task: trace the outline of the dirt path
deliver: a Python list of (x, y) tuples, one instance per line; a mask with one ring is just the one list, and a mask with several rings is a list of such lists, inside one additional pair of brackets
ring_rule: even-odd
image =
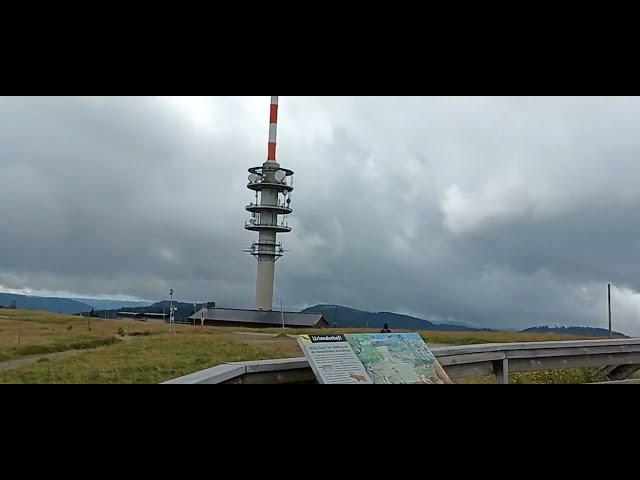
[(88, 350), (68, 350), (68, 351), (28, 356), (23, 357), (16, 359), (0, 362), (0, 372), (19, 368), (37, 363), (41, 359), (51, 360), (71, 357), (87, 351)]

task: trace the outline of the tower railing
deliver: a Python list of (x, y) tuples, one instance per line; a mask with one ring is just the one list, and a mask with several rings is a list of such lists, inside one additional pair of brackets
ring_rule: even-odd
[(286, 204), (286, 202), (284, 202), (276, 204), (262, 204), (264, 203), (257, 204), (252, 202), (245, 208), (253, 208), (257, 207), (262, 208), (262, 207), (267, 208), (287, 209), (291, 210), (291, 209), (290, 205)]
[(285, 250), (282, 244), (278, 243), (258, 242), (254, 242), (245, 252), (250, 254), (254, 256), (261, 256), (259, 255), (267, 256), (280, 257), (284, 256)]
[(285, 229), (290, 232), (291, 228), (287, 222), (282, 222), (278, 224), (270, 224), (260, 223), (256, 222), (252, 223), (248, 220), (245, 224), (245, 228), (258, 229), (262, 228), (266, 230), (273, 229)]

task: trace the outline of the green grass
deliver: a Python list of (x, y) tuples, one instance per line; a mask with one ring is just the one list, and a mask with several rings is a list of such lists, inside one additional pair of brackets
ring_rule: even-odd
[(87, 324), (86, 319), (64, 314), (58, 314), (50, 312), (46, 312), (33, 310), (10, 310), (4, 309), (0, 311), (0, 315), (7, 316), (14, 321), (34, 322), (44, 324), (60, 324), (64, 325), (79, 324)]
[(509, 376), (510, 382), (514, 384), (582, 384), (606, 381), (606, 377), (602, 374), (598, 368), (575, 368), (571, 369), (560, 369), (519, 373), (511, 373)]
[[(36, 363), (0, 371), (0, 383), (157, 383), (228, 362), (303, 356), (295, 340), (284, 335), (274, 338), (265, 336), (237, 335), (235, 332), (281, 334), (281, 329), (204, 328), (182, 325), (177, 326), (177, 334), (169, 334), (167, 325), (153, 322), (143, 323), (127, 320), (108, 320), (92, 319), (90, 331), (87, 319), (43, 312), (3, 310), (0, 320), (0, 362), (32, 355), (41, 355), (72, 350), (85, 350), (81, 353), (63, 358), (44, 358)], [(449, 332), (425, 331), (420, 333), (427, 343), (450, 344), (470, 344), (565, 340), (584, 338), (570, 335), (544, 333), (524, 334), (512, 332)], [(595, 379), (595, 373), (589, 369), (576, 369), (526, 373), (511, 373), (512, 383), (584, 383)], [(367, 331), (363, 329), (325, 329), (321, 333), (355, 333)], [(466, 383), (492, 383), (493, 377), (473, 379)], [(318, 330), (288, 330), (288, 334), (319, 333)], [(370, 333), (380, 329), (369, 329)]]
[(230, 361), (242, 361), (286, 357), (290, 352), (285, 348), (272, 347), (268, 348), (237, 343), (233, 341), (204, 334), (199, 336), (178, 335), (123, 342), (89, 351), (70, 358), (34, 364), (26, 367), (0, 372), (0, 383), (96, 384), (125, 383), (123, 384), (156, 383), (168, 380)]
[[(497, 343), (530, 342), (574, 340), (595, 339), (598, 337), (588, 337), (556, 333), (529, 333), (494, 331), (435, 331), (429, 330), (420, 332), (420, 333), (425, 342), (432, 343), (458, 345), (467, 345)], [(381, 329), (340, 329), (330, 328), (319, 330), (296, 329), (287, 329), (286, 333), (295, 335), (302, 334), (328, 334), (361, 333), (365, 332), (376, 333)], [(260, 331), (262, 332), (275, 334), (282, 333), (282, 329), (264, 329)], [(233, 329), (233, 331), (241, 331), (241, 329)], [(393, 330), (397, 332), (401, 332), (404, 330)]]
[(69, 351), (70, 350), (82, 350), (95, 348), (106, 345), (110, 345), (118, 342), (118, 340), (112, 336), (101, 336), (99, 337), (56, 338), (52, 343), (42, 344), (24, 345), (12, 347), (4, 347), (0, 348), (0, 361), (10, 360), (32, 355), (46, 354)]

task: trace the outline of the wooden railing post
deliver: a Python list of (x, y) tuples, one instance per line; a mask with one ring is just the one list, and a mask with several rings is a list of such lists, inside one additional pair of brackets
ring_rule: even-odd
[(508, 359), (504, 357), (504, 359), (493, 362), (494, 368), (494, 372), (496, 376), (498, 384), (509, 384), (509, 372)]

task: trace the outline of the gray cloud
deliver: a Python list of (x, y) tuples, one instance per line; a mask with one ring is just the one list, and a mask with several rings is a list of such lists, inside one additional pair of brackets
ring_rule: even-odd
[[(640, 224), (635, 213), (640, 205), (640, 172), (639, 99), (609, 97), (281, 97), (279, 161), (296, 172), (294, 233), (282, 237), (291, 253), (278, 263), (276, 297), (292, 308), (328, 301), (371, 310), (395, 310), (443, 320), (461, 320), (484, 326), (519, 328), (539, 324), (606, 325), (606, 282), (614, 282), (614, 316), (617, 328), (640, 335), (640, 270), (636, 267), (640, 246)], [(125, 295), (150, 299), (163, 298), (172, 286), (184, 300), (211, 298), (230, 306), (250, 306), (253, 298), (255, 261), (241, 251), (254, 237), (243, 229), (244, 207), (252, 198), (246, 187), (246, 169), (265, 161), (268, 97), (123, 98), (1, 97), (0, 110), (0, 288), (74, 292), (79, 295)]]

